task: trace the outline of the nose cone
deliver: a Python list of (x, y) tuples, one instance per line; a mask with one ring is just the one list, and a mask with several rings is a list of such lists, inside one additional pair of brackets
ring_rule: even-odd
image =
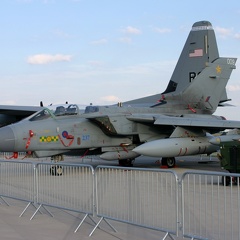
[(3, 152), (14, 152), (15, 144), (15, 137), (12, 128), (9, 126), (4, 127), (0, 128), (0, 151)]
[(158, 156), (160, 150), (161, 144), (158, 143), (158, 140), (153, 141), (149, 142), (148, 142), (141, 145), (133, 149), (133, 152), (135, 152), (139, 154), (147, 156), (151, 156), (155, 157), (156, 155)]

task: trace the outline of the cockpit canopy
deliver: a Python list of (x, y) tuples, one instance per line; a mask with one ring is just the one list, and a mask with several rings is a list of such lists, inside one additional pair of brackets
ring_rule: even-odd
[(47, 107), (40, 111), (35, 114), (29, 118), (29, 121), (35, 121), (50, 118), (50, 117), (55, 118), (63, 116), (76, 115), (80, 115), (80, 110), (77, 104), (65, 104), (63, 105), (54, 105)]
[(85, 109), (85, 112), (83, 113), (89, 114), (87, 113), (92, 113), (99, 112), (99, 106), (95, 106), (89, 105), (91, 106), (87, 106)]

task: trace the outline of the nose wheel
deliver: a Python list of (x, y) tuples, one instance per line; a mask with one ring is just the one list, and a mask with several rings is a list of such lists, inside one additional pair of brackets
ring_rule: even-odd
[(52, 166), (51, 165), (50, 171), (50, 175), (55, 176), (61, 176), (63, 174), (63, 170), (62, 166), (56, 165)]
[[(50, 175), (55, 176), (61, 176), (63, 173), (63, 167), (59, 165), (52, 165), (50, 168)], [(54, 155), (56, 156), (52, 156), (51, 159), (53, 161), (56, 163), (64, 160), (63, 155)]]

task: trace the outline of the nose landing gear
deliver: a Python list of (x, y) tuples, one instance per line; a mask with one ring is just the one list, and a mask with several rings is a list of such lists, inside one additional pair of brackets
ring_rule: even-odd
[[(50, 175), (55, 176), (61, 176), (63, 173), (63, 167), (59, 165), (52, 165), (50, 168)], [(64, 160), (63, 155), (56, 155), (51, 157), (51, 161), (54, 161), (56, 163)]]
[(63, 170), (62, 166), (57, 165), (53, 165), (52, 167), (51, 165), (50, 171), (50, 175), (55, 176), (61, 176), (63, 174)]

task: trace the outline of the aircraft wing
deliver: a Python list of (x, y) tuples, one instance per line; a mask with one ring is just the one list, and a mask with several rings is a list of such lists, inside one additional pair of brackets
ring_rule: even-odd
[(38, 106), (24, 106), (4, 105), (0, 105), (0, 114), (3, 114), (11, 116), (20, 116), (25, 117), (29, 116), (34, 113), (42, 109), (42, 107)]
[(160, 115), (154, 115), (150, 116), (142, 114), (143, 115), (135, 114), (137, 115), (132, 115), (127, 117), (129, 120), (137, 122), (147, 123), (151, 123), (151, 121), (154, 125), (167, 126), (172, 126), (191, 127), (195, 127), (202, 128), (210, 130), (211, 129), (218, 130), (227, 129), (240, 128), (240, 121), (233, 121), (214, 118), (200, 117), (199, 118), (195, 117), (183, 117), (169, 116), (158, 114)]
[(35, 106), (22, 106), (0, 105), (0, 127), (2, 127), (6, 125), (14, 123), (23, 119), (42, 109), (42, 107)]

